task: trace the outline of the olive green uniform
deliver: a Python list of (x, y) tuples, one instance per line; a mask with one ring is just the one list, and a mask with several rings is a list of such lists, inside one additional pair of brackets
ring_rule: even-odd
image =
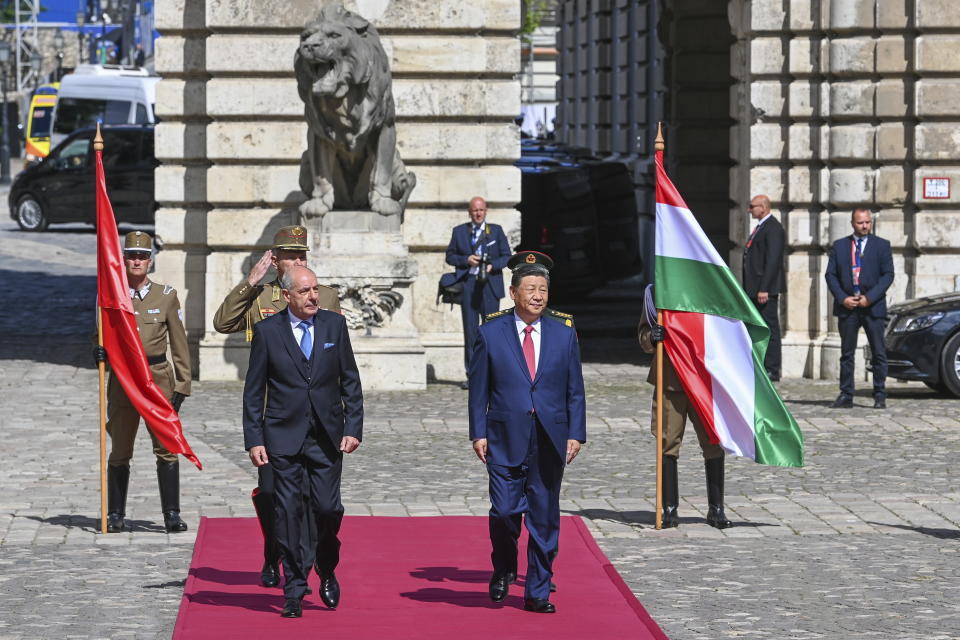
[[(186, 332), (183, 324), (180, 304), (174, 288), (148, 280), (142, 289), (131, 296), (139, 333), (148, 361), (154, 382), (169, 401), (176, 391), (189, 397), (191, 381), (191, 367)], [(108, 386), (108, 415), (107, 430), (111, 437), (111, 449), (109, 464), (115, 466), (127, 466), (132, 456), (140, 416), (115, 377), (111, 374)], [(151, 432), (155, 456), (166, 462), (174, 462), (178, 457), (163, 448)], [(166, 357), (169, 343), (172, 364)], [(140, 296), (145, 287), (147, 290), (142, 300)]]
[[(693, 405), (689, 400), (680, 380), (668, 356), (663, 363), (664, 400), (663, 455), (678, 457), (688, 416), (692, 422), (705, 460), (724, 457), (724, 450), (718, 445), (711, 442)], [(637, 328), (641, 348), (647, 353), (655, 354), (656, 350), (651, 338), (651, 330), (644, 317)], [(657, 394), (653, 393), (651, 431), (656, 437)], [(646, 381), (656, 386), (656, 354)]]
[[(247, 340), (251, 342), (253, 327), (257, 322), (286, 309), (287, 305), (278, 278), (270, 283), (252, 286), (245, 280), (232, 290), (226, 297), (214, 316), (213, 325), (216, 331), (222, 333), (234, 333), (242, 330), (246, 332)], [(331, 287), (319, 285), (318, 306), (322, 309), (337, 312), (341, 311), (337, 290)]]

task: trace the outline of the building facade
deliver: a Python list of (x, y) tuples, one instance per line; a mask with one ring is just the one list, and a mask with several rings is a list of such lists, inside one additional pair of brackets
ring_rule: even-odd
[[(155, 66), (162, 79), (157, 89), (156, 153), (162, 164), (156, 172), (157, 231), (166, 248), (158, 257), (158, 273), (184, 293), (187, 325), (201, 379), (234, 379), (246, 369), (247, 349), (243, 333), (225, 336), (212, 331), (211, 319), (227, 292), (237, 285), (268, 246), (278, 227), (299, 222), (298, 205), (305, 199), (299, 188), (300, 157), (306, 146), (306, 126), (292, 65), (302, 28), (326, 2), (315, 0), (291, 0), (282, 6), (257, 0), (169, 0), (157, 5), (158, 40)], [(477, 194), (489, 200), (489, 221), (502, 224), (512, 238), (519, 235), (519, 213), (512, 207), (520, 198), (520, 173), (513, 164), (519, 154), (519, 133), (515, 120), (520, 112), (519, 53), (520, 6), (517, 0), (483, 0), (466, 4), (455, 0), (354, 0), (342, 4), (375, 24), (390, 60), (397, 113), (398, 148), (408, 168), (416, 173), (418, 182), (408, 203), (402, 229), (403, 248), (415, 262), (417, 276), (403, 301), (403, 316), (415, 325), (417, 344), (404, 347), (425, 363), (418, 384), (404, 383), (403, 388), (422, 387), (428, 378), (462, 380), (462, 333), (459, 309), (436, 304), (437, 280), (447, 270), (443, 257), (453, 226), (467, 221), (467, 201)], [(366, 388), (391, 388), (391, 372), (365, 365), (363, 353), (378, 335), (360, 331), (352, 334)], [(323, 257), (312, 251), (307, 261), (314, 264)], [(336, 285), (319, 272), (321, 282)]]
[(960, 3), (942, 0), (563, 0), (558, 5), (560, 65), (558, 139), (632, 162), (644, 212), (652, 211), (652, 137), (658, 119), (665, 123), (667, 168), (713, 243), (737, 273), (751, 222), (746, 210), (751, 195), (767, 193), (789, 236), (785, 262), (788, 292), (781, 300), (785, 376), (837, 377), (840, 341), (831, 314), (832, 301), (823, 279), (830, 244), (850, 231), (850, 208), (863, 204), (876, 211), (875, 232), (894, 244), (896, 278), (887, 298), (894, 301), (960, 289), (960, 199), (954, 182), (960, 171)]

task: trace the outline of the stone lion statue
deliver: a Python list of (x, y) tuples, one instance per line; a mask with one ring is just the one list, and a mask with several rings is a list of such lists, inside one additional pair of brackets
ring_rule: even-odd
[(300, 206), (301, 213), (308, 217), (322, 215), (333, 209), (369, 209), (383, 215), (402, 214), (410, 194), (416, 183), (415, 174), (406, 170), (396, 147), (395, 110), (388, 59), (376, 30), (367, 20), (347, 10), (340, 4), (328, 4), (302, 31), (294, 65), (299, 94), (305, 105), (305, 114), (308, 125), (308, 146), (301, 159), (300, 186), (309, 199)]

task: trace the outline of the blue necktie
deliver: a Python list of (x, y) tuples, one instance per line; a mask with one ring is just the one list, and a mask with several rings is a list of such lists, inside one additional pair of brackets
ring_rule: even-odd
[(309, 332), (310, 323), (304, 321), (304, 322), (299, 323), (298, 327), (302, 329), (303, 333), (299, 345), (301, 350), (308, 361), (309, 361), (312, 353), (312, 339)]

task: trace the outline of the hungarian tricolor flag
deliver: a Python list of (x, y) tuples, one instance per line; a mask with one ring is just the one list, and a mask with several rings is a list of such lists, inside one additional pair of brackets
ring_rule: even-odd
[(770, 332), (759, 312), (707, 238), (665, 171), (662, 150), (656, 152), (656, 220), (655, 307), (662, 312), (666, 335), (664, 347), (712, 442), (719, 443), (727, 453), (751, 458), (761, 464), (798, 467), (803, 465), (803, 439), (799, 426), (778, 395), (763, 366)]
[[(172, 453), (183, 455), (202, 470), (202, 465), (186, 441), (178, 415), (162, 392), (154, 383), (139, 335), (125, 270), (116, 222), (106, 188), (101, 145), (95, 146), (97, 238), (97, 283), (103, 341), (113, 375), (121, 385), (131, 402), (162, 446)], [(98, 127), (97, 140), (101, 136)]]

